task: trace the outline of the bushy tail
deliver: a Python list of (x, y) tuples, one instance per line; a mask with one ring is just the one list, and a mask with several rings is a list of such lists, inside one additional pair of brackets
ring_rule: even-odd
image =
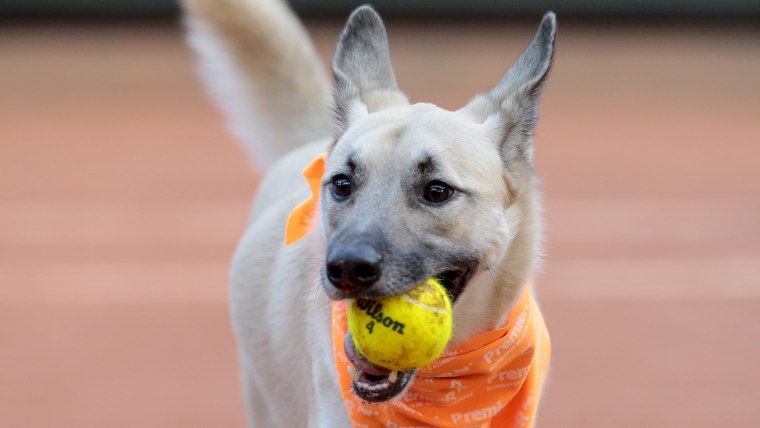
[(184, 0), (185, 19), (191, 45), (198, 54), (203, 78), (215, 100), (227, 116), (233, 132), (246, 146), (253, 161), (264, 170), (276, 158), (299, 145), (331, 135), (330, 84), (310, 38), (298, 19), (282, 0)]

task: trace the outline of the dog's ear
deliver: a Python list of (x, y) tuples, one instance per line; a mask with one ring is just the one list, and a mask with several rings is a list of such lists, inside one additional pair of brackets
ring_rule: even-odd
[(346, 129), (357, 115), (369, 113), (391, 106), (408, 104), (407, 97), (398, 89), (391, 63), (386, 32), (381, 17), (369, 6), (361, 6), (352, 13), (340, 37), (332, 62), (332, 68), (335, 80), (334, 102), (337, 119), (342, 130)]
[(535, 37), (527, 49), (507, 72), (495, 88), (487, 93), (477, 96), (461, 110), (473, 117), (476, 121), (494, 124), (500, 128), (501, 153), (504, 161), (508, 163), (517, 160), (533, 165), (533, 134), (537, 118), (539, 97), (544, 82), (552, 65), (556, 27), (556, 19), (553, 12), (549, 12), (544, 15)]

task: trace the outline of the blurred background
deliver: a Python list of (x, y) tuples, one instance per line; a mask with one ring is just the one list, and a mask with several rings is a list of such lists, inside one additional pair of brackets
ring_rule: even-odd
[[(539, 418), (542, 427), (745, 427), (757, 424), (760, 383), (760, 2), (752, 0), (671, 1), (423, 1), (379, 0), (373, 3), (386, 18), (399, 85), (415, 101), (432, 101), (446, 108), (459, 108), (476, 92), (490, 88), (530, 41), (542, 13), (551, 7), (559, 16), (556, 63), (544, 94), (537, 134), (537, 166), (546, 196), (547, 259), (536, 283), (554, 344), (553, 369)], [(243, 408), (237, 376), (236, 353), (226, 308), (226, 272), (259, 178), (204, 95), (183, 37), (176, 3), (168, 0), (1, 0), (0, 5), (0, 427), (243, 427)], [(330, 56), (344, 19), (359, 2), (294, 0), (325, 62)]]

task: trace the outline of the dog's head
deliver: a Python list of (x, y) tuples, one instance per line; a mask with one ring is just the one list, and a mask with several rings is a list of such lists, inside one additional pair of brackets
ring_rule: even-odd
[[(556, 22), (552, 12), (544, 16), (533, 42), (492, 91), (479, 95), (459, 111), (448, 111), (430, 104), (410, 104), (397, 86), (391, 64), (385, 30), (380, 17), (369, 7), (361, 7), (352, 14), (342, 34), (332, 63), (336, 84), (334, 102), (340, 133), (331, 147), (322, 186), (320, 216), (328, 247), (322, 281), (326, 293), (333, 299), (386, 296), (406, 292), (430, 276), (441, 278), (454, 301), (454, 342), (497, 326), (531, 273), (537, 258), (539, 235), (539, 206), (533, 166), (533, 137), (540, 90), (551, 66)], [(393, 398), (400, 390), (382, 398)]]

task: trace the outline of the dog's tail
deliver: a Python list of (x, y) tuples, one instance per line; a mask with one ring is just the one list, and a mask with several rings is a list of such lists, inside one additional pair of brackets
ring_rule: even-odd
[(329, 81), (307, 32), (285, 3), (280, 0), (184, 0), (185, 18), (190, 43), (200, 58), (201, 73), (214, 99), (227, 116), (233, 132), (246, 146), (255, 164), (262, 168), (269, 166), (274, 159), (299, 145), (332, 135)]

